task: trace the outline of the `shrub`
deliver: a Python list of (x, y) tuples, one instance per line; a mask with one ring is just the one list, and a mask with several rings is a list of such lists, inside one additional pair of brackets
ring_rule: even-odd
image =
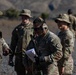
[(44, 20), (45, 21), (49, 16), (49, 14), (47, 13), (42, 13), (41, 16)]
[(19, 16), (19, 11), (15, 10), (17, 9), (10, 8), (9, 9), (5, 11), (5, 16), (9, 18), (10, 19), (17, 19)]

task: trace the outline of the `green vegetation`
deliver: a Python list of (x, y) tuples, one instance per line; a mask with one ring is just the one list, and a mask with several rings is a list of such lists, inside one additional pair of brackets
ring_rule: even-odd
[[(4, 11), (0, 11), (0, 18), (4, 18), (13, 19), (18, 19), (19, 17), (20, 10), (19, 12), (18, 10), (13, 8), (10, 8)], [(44, 20), (45, 21), (49, 16), (49, 14), (45, 12), (43, 13), (40, 14), (40, 15)]]
[(44, 20), (45, 21), (49, 16), (49, 14), (47, 13), (42, 13), (41, 16)]
[(19, 11), (15, 10), (17, 9), (10, 8), (8, 9), (4, 12), (5, 17), (8, 17), (8, 19), (17, 19), (19, 16)]

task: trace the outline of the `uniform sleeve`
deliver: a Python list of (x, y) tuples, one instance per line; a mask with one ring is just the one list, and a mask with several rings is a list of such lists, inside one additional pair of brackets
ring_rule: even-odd
[[(64, 42), (63, 45), (63, 58), (64, 62), (63, 60), (63, 66), (67, 65), (66, 64), (66, 62), (70, 56), (73, 50), (74, 46), (74, 41), (72, 36), (67, 34), (63, 41)], [(70, 34), (71, 34), (71, 33), (70, 32)]]
[(9, 59), (13, 59), (13, 58), (15, 51), (15, 49), (17, 44), (18, 38), (17, 34), (17, 30), (15, 29), (12, 33), (11, 41), (10, 48), (12, 51), (12, 52), (9, 57), (11, 58)]
[(3, 44), (2, 42), (3, 47), (5, 47), (9, 49), (9, 47), (5, 40), (2, 38), (3, 40)]
[(69, 35), (68, 34), (66, 38), (65, 36), (63, 48), (63, 53), (64, 59), (68, 59), (73, 50), (73, 49), (74, 45), (73, 47), (74, 43), (73, 45), (74, 41), (73, 39), (72, 41), (73, 37)]
[(51, 40), (51, 41), (53, 48), (54, 52), (53, 50), (52, 57), (53, 61), (57, 61), (61, 59), (62, 55), (62, 46), (60, 42), (60, 39), (59, 38), (55, 38)]

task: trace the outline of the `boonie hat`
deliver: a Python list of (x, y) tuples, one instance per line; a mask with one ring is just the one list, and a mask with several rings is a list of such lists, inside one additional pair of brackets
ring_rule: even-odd
[(70, 24), (69, 16), (66, 14), (62, 14), (58, 16), (55, 20), (56, 24), (58, 21), (63, 21)]
[(31, 15), (31, 11), (28, 9), (23, 9), (20, 14), (20, 16), (24, 16), (25, 15), (29, 17), (33, 17)]

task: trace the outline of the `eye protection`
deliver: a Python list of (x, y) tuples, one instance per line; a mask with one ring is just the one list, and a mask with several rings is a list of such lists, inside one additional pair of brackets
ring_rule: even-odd
[(37, 28), (34, 28), (34, 32), (35, 31), (43, 30), (43, 28), (41, 27)]

